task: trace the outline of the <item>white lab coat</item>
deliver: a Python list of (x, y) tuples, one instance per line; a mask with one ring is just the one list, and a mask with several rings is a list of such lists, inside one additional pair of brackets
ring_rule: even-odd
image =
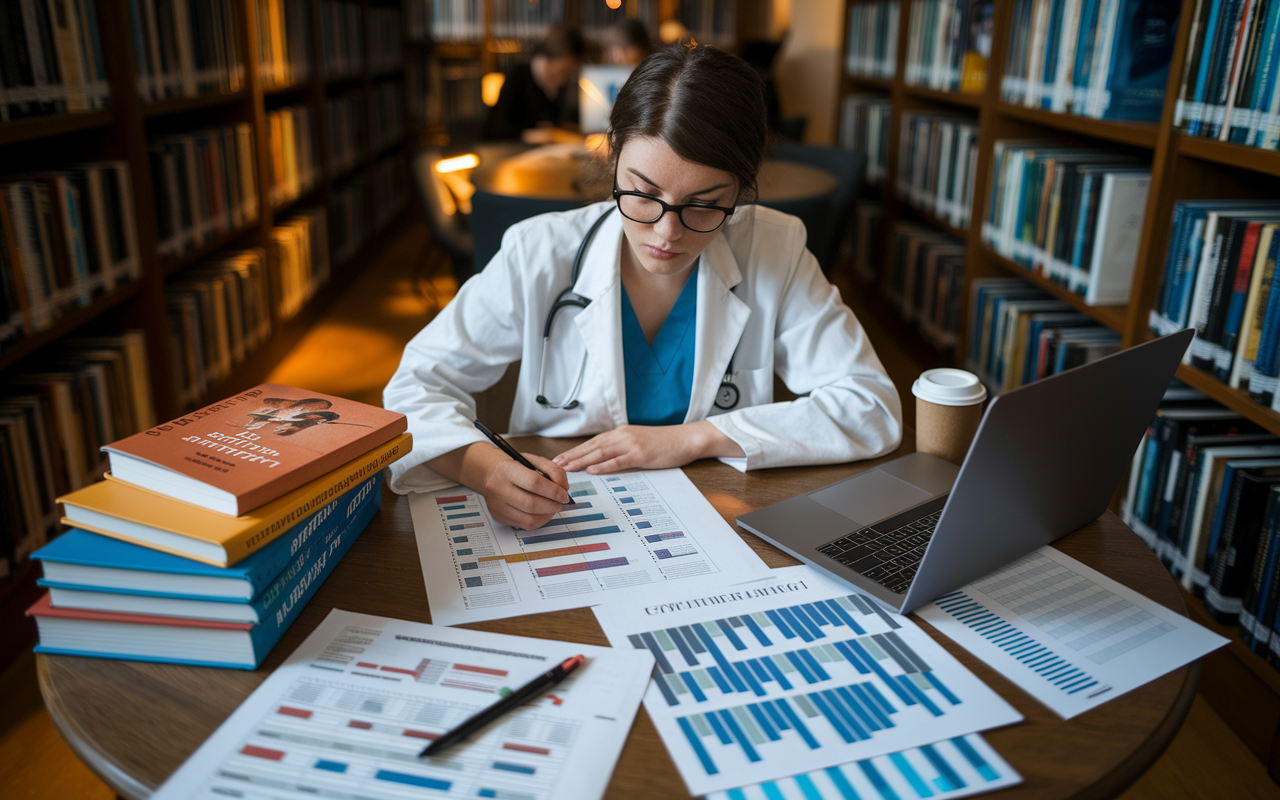
[[(880, 456), (897, 448), (902, 431), (900, 398), (856, 318), (821, 272), (815, 258), (805, 247), (805, 228), (797, 218), (760, 206), (741, 206), (702, 253), (698, 272), (694, 374), (686, 423), (708, 419), (745, 451), (748, 469), (846, 461)], [(554, 300), (570, 283), (573, 259), (588, 229), (613, 203), (601, 203), (568, 212), (547, 214), (515, 224), (504, 235), (500, 251), (406, 347), (399, 367), (384, 391), (384, 407), (407, 414), (413, 452), (392, 465), (391, 487), (398, 492), (431, 491), (451, 484), (423, 462), (484, 438), (471, 423), (475, 415), (474, 394), (495, 384), (512, 361), (522, 361), (509, 432), (564, 437), (592, 435), (627, 423), (621, 327), (620, 255), (624, 237), (620, 214), (614, 209), (592, 240), (573, 290), (592, 301), (585, 311), (570, 307), (557, 315), (547, 364), (546, 397), (559, 404), (571, 390), (584, 356), (587, 364), (577, 407), (570, 410), (546, 408), (535, 401), (546, 316)], [(740, 402), (728, 412), (715, 407), (714, 400), (731, 359)], [(774, 371), (794, 394), (805, 396), (791, 402), (772, 402)]]

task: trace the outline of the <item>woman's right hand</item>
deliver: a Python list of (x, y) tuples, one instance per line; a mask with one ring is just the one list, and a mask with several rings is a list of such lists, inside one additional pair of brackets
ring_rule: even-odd
[(539, 527), (549, 521), (570, 500), (566, 472), (551, 461), (536, 455), (524, 453), (524, 457), (548, 477), (524, 467), (488, 442), (477, 442), (442, 455), (426, 463), (431, 469), (484, 495), (489, 512), (500, 521), (526, 530)]

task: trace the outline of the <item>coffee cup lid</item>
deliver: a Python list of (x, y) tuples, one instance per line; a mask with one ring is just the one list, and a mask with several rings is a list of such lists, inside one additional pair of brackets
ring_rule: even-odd
[(982, 402), (987, 396), (986, 388), (975, 375), (964, 370), (949, 368), (937, 368), (924, 371), (913, 385), (912, 391), (915, 396), (932, 403), (949, 406), (966, 406)]

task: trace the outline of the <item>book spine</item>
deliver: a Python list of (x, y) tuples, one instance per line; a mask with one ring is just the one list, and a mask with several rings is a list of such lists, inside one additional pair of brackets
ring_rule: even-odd
[(1239, 627), (1242, 642), (1255, 652), (1264, 653), (1269, 643), (1272, 618), (1268, 618), (1266, 609), (1269, 603), (1274, 614), (1274, 604), (1267, 601), (1272, 584), (1277, 552), (1280, 546), (1276, 539), (1280, 534), (1280, 530), (1277, 526), (1277, 517), (1280, 513), (1280, 487), (1273, 487), (1268, 494), (1263, 526), (1260, 534), (1252, 572), (1241, 610)]
[(1210, 582), (1205, 594), (1206, 609), (1215, 620), (1227, 625), (1237, 624), (1249, 575), (1253, 566), (1251, 557), (1255, 554), (1262, 520), (1254, 515), (1259, 490), (1267, 490), (1248, 474), (1238, 471), (1231, 488), (1231, 493), (1216, 552)]

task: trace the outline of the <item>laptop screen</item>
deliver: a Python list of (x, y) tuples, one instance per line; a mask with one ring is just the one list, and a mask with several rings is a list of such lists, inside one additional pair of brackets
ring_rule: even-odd
[(601, 133), (607, 130), (612, 107), (620, 89), (630, 75), (632, 68), (625, 66), (603, 65), (589, 65), (582, 66), (579, 79), (580, 99), (580, 123), (582, 134)]

